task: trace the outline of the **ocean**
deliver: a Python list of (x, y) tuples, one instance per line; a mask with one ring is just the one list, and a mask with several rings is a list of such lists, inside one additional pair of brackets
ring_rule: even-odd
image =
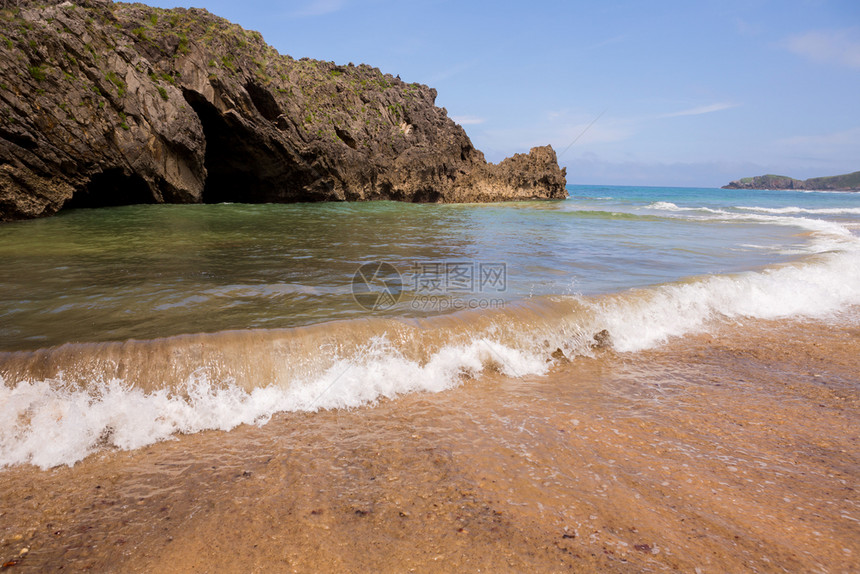
[[(858, 487), (857, 401), (860, 379), (855, 353), (860, 327), (860, 195), (845, 193), (571, 185), (565, 201), (454, 205), (383, 202), (276, 205), (146, 205), (62, 212), (53, 218), (0, 225), (0, 477), (23, 493), (37, 484), (49, 492), (60, 476), (112, 474), (130, 491), (166, 496), (178, 474), (139, 474), (146, 456), (183, 468), (182, 480), (204, 490), (203, 467), (222, 468), (226, 457), (250, 478), (279, 454), (285, 467), (255, 495), (277, 509), (288, 483), (329, 510), (305, 517), (337, 528), (336, 511), (347, 507), (350, 520), (377, 512), (379, 522), (363, 531), (368, 538), (416, 513), (400, 499), (394, 519), (369, 506), (325, 499), (326, 480), (337, 482), (357, 500), (373, 494), (354, 485), (400, 467), (383, 498), (448, 479), (444, 501), (474, 504), (460, 528), (474, 533), (509, 528), (520, 549), (533, 547), (549, 523), (566, 550), (557, 557), (502, 549), (492, 560), (447, 562), (465, 567), (544, 568), (568, 560), (597, 570), (679, 565), (702, 571), (785, 567), (835, 569), (857, 563), (857, 495), (835, 495), (814, 512), (836, 512), (831, 523), (795, 536), (769, 558), (757, 539), (795, 520), (797, 503), (780, 502), (807, 491), (812, 499), (829, 479)], [(813, 456), (821, 481), (802, 485), (763, 475), (736, 490), (751, 496), (737, 529), (716, 501), (728, 483), (705, 475), (773, 472), (785, 477), (789, 445), (841, 442), (841, 454)], [(291, 565), (388, 568), (357, 551), (332, 563), (300, 525), (304, 551), (292, 554)], [(695, 546), (676, 515), (662, 514), (654, 490), (677, 490), (681, 484), (699, 487), (681, 506), (706, 538)], [(375, 460), (370, 451), (392, 457), (382, 470), (368, 461), (344, 473), (316, 469), (316, 461)], [(485, 490), (490, 499), (519, 500), (504, 525), (476, 501)], [(186, 550), (217, 534), (231, 507), (217, 510)], [(753, 423), (795, 438), (772, 442), (770, 434), (735, 436), (732, 429)], [(117, 566), (117, 555), (73, 551), (75, 563)], [(826, 396), (809, 363), (814, 358), (839, 388)], [(784, 385), (798, 375), (807, 387), (786, 399)], [(61, 559), (62, 552), (46, 542), (40, 565)], [(646, 529), (677, 533), (662, 542), (642, 540)], [(717, 562), (695, 562), (708, 543), (716, 549)], [(626, 526), (621, 500), (645, 526)], [(426, 554), (453, 557), (453, 539)], [(166, 507), (195, 511), (185, 493)], [(401, 558), (421, 569), (428, 564), (402, 549)], [(825, 418), (806, 411), (818, 406), (836, 409)], [(601, 546), (596, 554), (572, 549), (574, 544)], [(626, 472), (632, 483), (608, 498)], [(740, 552), (737, 533), (757, 542)], [(773, 518), (750, 526), (755, 510)], [(535, 539), (517, 526), (526, 523), (536, 527)], [(705, 516), (720, 516), (717, 535)], [(616, 517), (609, 537), (603, 514)], [(309, 484), (299, 475), (329, 476)], [(218, 491), (219, 504), (238, 495)], [(257, 524), (243, 540), (262, 536)], [(628, 486), (648, 483), (647, 495)], [(756, 459), (747, 440), (763, 449)], [(422, 456), (435, 448), (440, 462)]]
[[(0, 372), (3, 376), (0, 464), (33, 463), (44, 468), (74, 463), (105, 445), (131, 449), (180, 433), (263, 421), (276, 412), (357, 406), (408, 392), (445, 390), (491, 366), (509, 375), (543, 374), (557, 348), (567, 357), (591, 353), (595, 334), (606, 330), (616, 351), (637, 352), (707, 328), (712, 323), (740, 318), (823, 317), (860, 303), (860, 197), (851, 194), (670, 188), (572, 186), (566, 201), (468, 205), (407, 204), (392, 202), (282, 205), (146, 205), (62, 213), (58, 217), (0, 226)], [(44, 411), (65, 413), (45, 422)]]

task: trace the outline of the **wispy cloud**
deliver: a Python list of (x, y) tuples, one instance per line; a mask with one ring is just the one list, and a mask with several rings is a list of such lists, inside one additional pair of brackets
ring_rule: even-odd
[(811, 61), (855, 68), (860, 68), (860, 28), (855, 27), (838, 30), (822, 30), (810, 31), (806, 33), (788, 38), (783, 44), (786, 49)]
[(657, 117), (661, 118), (665, 118), (700, 115), (712, 113), (738, 107), (740, 104), (721, 102), (717, 103), (691, 108), (679, 111), (662, 114)]
[(457, 123), (461, 125), (475, 125), (484, 123), (486, 121), (485, 118), (478, 117), (474, 116), (464, 115), (466, 116), (452, 116), (451, 119)]
[(306, 17), (327, 15), (341, 10), (346, 4), (346, 0), (313, 0), (292, 14), (296, 17)]

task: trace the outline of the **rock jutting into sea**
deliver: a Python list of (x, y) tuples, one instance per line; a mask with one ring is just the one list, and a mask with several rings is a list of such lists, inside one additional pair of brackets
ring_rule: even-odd
[(784, 176), (771, 174), (760, 176), (743, 178), (731, 182), (721, 189), (799, 190), (810, 191), (860, 191), (860, 171), (847, 174), (834, 176), (812, 178), (805, 180), (799, 180)]
[(18, 2), (0, 12), (0, 221), (48, 216), (63, 208), (151, 203), (280, 202), (390, 199), (417, 202), (471, 202), (565, 198), (565, 175), (551, 146), (537, 147), (496, 164), (488, 163), (463, 130), (435, 102), (437, 91), (419, 83), (407, 83), (367, 65), (345, 65), (281, 55), (259, 35), (200, 9), (164, 9), (101, 0)]

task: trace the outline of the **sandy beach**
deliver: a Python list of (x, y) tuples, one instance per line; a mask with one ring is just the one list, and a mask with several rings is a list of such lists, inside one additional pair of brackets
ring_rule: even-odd
[(860, 21), (856, 2), (709, 3), (398, 3), (327, 0), (132, 4), (110, 0), (3, 0), (0, 26), (0, 573), (344, 573), (860, 573), (860, 107)]
[(0, 504), (0, 551), (4, 567), (16, 572), (57, 571), (147, 572), (522, 571), (847, 572), (860, 570), (858, 383), (859, 328), (855, 308), (834, 321), (746, 321), (638, 353), (598, 352), (555, 368), (549, 375), (515, 378), (492, 374), (437, 394), (418, 393), (352, 410), (280, 414), (263, 427), (243, 426), (228, 433), (212, 431), (184, 436), (131, 452), (103, 451), (73, 466), (44, 471), (25, 465), (2, 470), (4, 487)]

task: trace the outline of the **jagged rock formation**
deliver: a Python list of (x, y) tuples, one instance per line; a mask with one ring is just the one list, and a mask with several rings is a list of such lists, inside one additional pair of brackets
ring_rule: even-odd
[(809, 191), (813, 190), (836, 191), (860, 191), (860, 172), (835, 176), (812, 178), (805, 180), (799, 180), (784, 176), (770, 174), (761, 176), (743, 178), (729, 183), (722, 189), (758, 189), (781, 190), (804, 190)]
[(434, 104), (437, 91), (421, 84), (407, 84), (366, 65), (345, 65), (281, 56), (259, 36), (201, 9), (162, 9), (97, 0), (31, 2), (22, 0), (0, 14), (0, 221), (50, 215), (63, 208), (143, 203), (270, 202), (387, 199), (410, 201), (484, 201), (566, 197), (565, 176), (551, 147), (537, 148), (496, 165), (488, 164), (462, 129)]

